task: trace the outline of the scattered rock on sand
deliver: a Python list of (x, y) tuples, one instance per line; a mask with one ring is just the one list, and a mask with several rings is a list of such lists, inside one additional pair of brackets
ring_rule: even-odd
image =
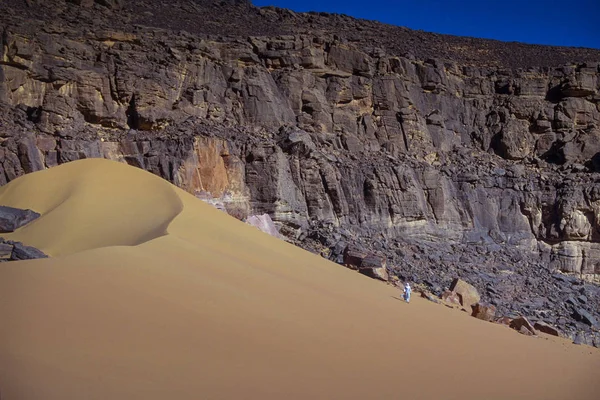
[(559, 337), (563, 337), (564, 336), (561, 331), (556, 328), (555, 327), (550, 325), (539, 321), (534, 324), (534, 328), (538, 331), (542, 332), (546, 334)]
[(468, 309), (480, 301), (480, 295), (476, 288), (468, 283), (464, 281), (459, 278), (455, 278), (450, 287), (450, 290), (456, 293), (459, 297), (461, 305)]
[(472, 316), (479, 319), (490, 322), (494, 320), (496, 312), (496, 307), (493, 305), (487, 305), (478, 303), (473, 306)]
[(0, 206), (0, 233), (5, 233), (12, 232), (17, 229), (27, 224), (40, 217), (40, 214), (28, 209), (26, 210), (5, 206)]
[(426, 299), (430, 301), (435, 303), (439, 303), (439, 300), (431, 293), (423, 290), (422, 292), (421, 290), (421, 297)]
[(524, 335), (528, 336), (532, 336), (535, 334), (524, 326), (521, 326), (518, 330), (518, 332)]
[(389, 279), (386, 262), (385, 258), (373, 255), (369, 255), (362, 260), (359, 268), (359, 272), (370, 277), (381, 280), (386, 281)]
[(511, 322), (512, 322), (512, 318), (504, 316), (502, 317), (500, 317), (495, 320), (496, 323), (508, 326), (510, 326)]
[(7, 261), (11, 259), (12, 254), (13, 250), (13, 246), (11, 244), (5, 243), (0, 243), (0, 260), (5, 261)]
[(385, 257), (378, 256), (367, 252), (352, 246), (348, 246), (344, 252), (344, 265), (349, 268), (357, 270), (361, 273), (370, 277), (388, 282), (389, 276), (387, 269), (387, 262)]
[(526, 317), (521, 316), (516, 318), (511, 321), (509, 326), (513, 329), (517, 330), (521, 333), (528, 335), (535, 335), (537, 334), (534, 327), (533, 326)]
[(48, 257), (45, 253), (33, 247), (24, 245), (19, 242), (7, 241), (0, 237), (0, 262), (7, 261), (13, 261), (33, 259), (44, 258)]
[(14, 242), (13, 246), (12, 259), (15, 260), (22, 260), (44, 258), (49, 257), (44, 253), (38, 249), (33, 247), (24, 245), (19, 242)]

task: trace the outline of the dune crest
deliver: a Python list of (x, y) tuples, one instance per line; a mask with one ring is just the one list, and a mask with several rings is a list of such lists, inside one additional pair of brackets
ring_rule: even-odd
[(272, 237), (217, 210), (168, 183), (137, 168), (103, 160), (83, 160), (26, 176), (0, 190), (0, 203), (39, 211), (43, 216), (13, 235), (58, 257), (0, 264), (0, 390), (3, 400), (126, 399), (462, 399), (598, 399), (600, 350), (585, 346), (575, 346), (561, 339), (526, 337), (500, 325), (479, 320), (416, 297), (409, 305), (401, 301), (399, 291)]
[(38, 248), (52, 256), (58, 256), (101, 247), (124, 245), (136, 245), (165, 234), (169, 223), (182, 211), (183, 206), (172, 185), (162, 179), (144, 171), (131, 168), (125, 164), (101, 159), (86, 159), (62, 165), (58, 167), (26, 175), (0, 188), (0, 204), (32, 209), (42, 214), (39, 219), (11, 234), (4, 235), (9, 239), (21, 241)]

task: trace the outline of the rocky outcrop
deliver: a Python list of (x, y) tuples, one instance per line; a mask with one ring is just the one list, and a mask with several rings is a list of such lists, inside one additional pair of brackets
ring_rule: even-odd
[[(104, 157), (137, 166), (158, 175), (243, 220), (249, 216), (268, 214), (282, 234), (293, 242), (342, 264), (348, 246), (365, 253), (356, 269), (383, 280), (389, 272), (409, 281), (426, 285), (438, 297), (457, 275), (472, 284), (503, 316), (513, 310), (572, 332), (591, 328), (579, 310), (597, 319), (600, 300), (598, 287), (580, 281), (600, 281), (600, 51), (520, 45), (428, 34), (341, 16), (252, 7), (248, 2), (66, 1), (53, 2), (6, 0), (0, 6), (0, 185), (21, 175), (81, 158)], [(575, 300), (585, 291), (586, 302)], [(571, 296), (578, 304), (566, 303)]]
[(525, 335), (529, 336), (538, 334), (533, 326), (526, 317), (521, 316), (514, 319), (510, 322), (509, 326), (514, 329)]
[(473, 308), (472, 316), (479, 319), (490, 322), (494, 321), (496, 314), (496, 307), (492, 305), (487, 305), (479, 303), (476, 303)]
[(384, 257), (369, 253), (362, 249), (349, 246), (345, 248), (343, 258), (343, 264), (348, 268), (357, 270), (363, 274), (376, 279), (387, 281), (389, 277), (387, 270), (386, 260)]
[(536, 322), (534, 325), (534, 329), (537, 331), (550, 335), (559, 337), (563, 337), (564, 335), (556, 328), (550, 325), (546, 324), (542, 322)]
[(388, 281), (389, 277), (387, 270), (385, 258), (372, 255), (368, 255), (367, 257), (363, 258), (359, 267), (359, 272), (372, 278), (378, 279), (384, 281)]
[(0, 238), (0, 262), (13, 261), (25, 260), (43, 258), (47, 258), (48, 256), (40, 250), (33, 247), (24, 245), (20, 242), (16, 242)]
[(455, 306), (460, 306), (461, 302), (460, 298), (456, 292), (447, 290), (440, 297), (445, 303), (452, 306), (457, 305)]
[(456, 278), (452, 283), (450, 287), (450, 291), (456, 293), (460, 301), (460, 304), (468, 310), (470, 311), (474, 309), (472, 308), (477, 305), (481, 297), (476, 288), (464, 281), (458, 278)]
[(24, 210), (16, 208), (5, 206), (0, 206), (0, 233), (5, 233), (12, 232), (17, 229), (29, 223), (38, 218), (41, 215), (31, 210)]
[(505, 316), (497, 318), (494, 322), (495, 322), (499, 324), (504, 325), (509, 327), (513, 319)]
[[(40, 213), (27, 209), (26, 210), (5, 206), (0, 206), (0, 233), (6, 233), (11, 232), (31, 222), (40, 217)], [(22, 243), (4, 239), (0, 237), (0, 262), (25, 260), (43, 258), (49, 257), (40, 250)]]

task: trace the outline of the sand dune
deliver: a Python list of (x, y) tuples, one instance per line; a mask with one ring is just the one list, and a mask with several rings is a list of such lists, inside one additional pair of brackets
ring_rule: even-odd
[(42, 217), (15, 233), (5, 236), (45, 250), (50, 255), (57, 256), (95, 248), (118, 245), (136, 245), (165, 234), (168, 225), (181, 211), (183, 206), (179, 197), (165, 181), (151, 174), (139, 174), (116, 163), (107, 163), (90, 160), (82, 163), (70, 163), (58, 168), (42, 171), (17, 180), (0, 189), (0, 204), (36, 210)]
[(417, 298), (409, 305), (399, 301), (399, 291), (329, 262), (262, 233), (214, 209), (164, 181), (141, 170), (105, 160), (83, 160), (22, 177), (0, 189), (0, 204), (33, 209), (44, 216), (8, 237), (40, 248), (56, 258), (0, 264), (0, 391), (2, 399), (486, 399), (597, 399), (600, 394), (600, 351), (557, 339), (525, 337), (505, 327), (473, 319), (465, 314)]

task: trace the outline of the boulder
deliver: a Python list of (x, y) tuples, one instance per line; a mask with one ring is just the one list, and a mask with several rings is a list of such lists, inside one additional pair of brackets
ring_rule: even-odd
[(584, 97), (592, 95), (596, 92), (596, 81), (597, 79), (594, 73), (587, 73), (577, 72), (576, 74), (569, 76), (567, 80), (562, 83), (560, 87), (561, 94), (565, 97)]
[(373, 255), (369, 255), (362, 260), (359, 268), (359, 272), (372, 278), (387, 281), (389, 277), (385, 258)]
[(351, 246), (349, 246), (345, 249), (343, 258), (345, 266), (351, 269), (357, 270), (361, 273), (370, 277), (388, 282), (389, 276), (387, 269), (387, 262), (385, 257), (379, 256), (366, 252), (359, 248)]
[(509, 317), (504, 316), (496, 319), (495, 322), (502, 325), (510, 326), (511, 323), (513, 319)]
[(0, 233), (5, 233), (12, 232), (17, 229), (29, 223), (38, 218), (40, 214), (28, 209), (26, 210), (5, 206), (0, 206)]
[(490, 322), (494, 320), (496, 312), (496, 307), (493, 305), (486, 305), (478, 303), (473, 306), (472, 316), (479, 319)]
[(598, 324), (596, 320), (592, 315), (592, 314), (583, 309), (579, 308), (576, 308), (573, 315), (575, 319), (576, 319), (593, 327), (596, 327)]
[(536, 335), (536, 333), (535, 329), (531, 323), (525, 317), (521, 316), (512, 320), (509, 325), (511, 328), (516, 330), (520, 332), (521, 333), (528, 335)]
[(33, 259), (44, 258), (48, 257), (45, 253), (33, 247), (24, 245), (19, 242), (15, 242), (1, 238), (0, 239), (0, 262), (7, 261), (13, 261)]
[(563, 337), (563, 335), (561, 331), (560, 331), (556, 328), (550, 325), (543, 322), (537, 322), (533, 325), (536, 330), (546, 334), (559, 337)]
[(528, 336), (532, 336), (535, 334), (528, 329), (524, 326), (521, 326), (518, 330), (518, 332), (524, 335)]
[(456, 293), (459, 297), (461, 305), (468, 309), (480, 301), (480, 295), (475, 287), (464, 281), (458, 278), (455, 278), (450, 287), (450, 290)]
[(13, 251), (13, 247), (11, 244), (7, 243), (0, 243), (0, 260), (10, 260)]
[(348, 268), (358, 270), (361, 264), (363, 259), (367, 256), (367, 252), (363, 251), (362, 249), (351, 246), (349, 246), (345, 249), (343, 257), (344, 261), (344, 265)]
[(13, 249), (11, 259), (16, 261), (17, 260), (23, 260), (43, 258), (47, 258), (47, 255), (41, 251), (33, 247), (24, 245), (16, 241), (13, 245)]
[(446, 291), (441, 295), (441, 299), (448, 304), (455, 305), (461, 305), (460, 299), (457, 293), (456, 293), (452, 291)]

